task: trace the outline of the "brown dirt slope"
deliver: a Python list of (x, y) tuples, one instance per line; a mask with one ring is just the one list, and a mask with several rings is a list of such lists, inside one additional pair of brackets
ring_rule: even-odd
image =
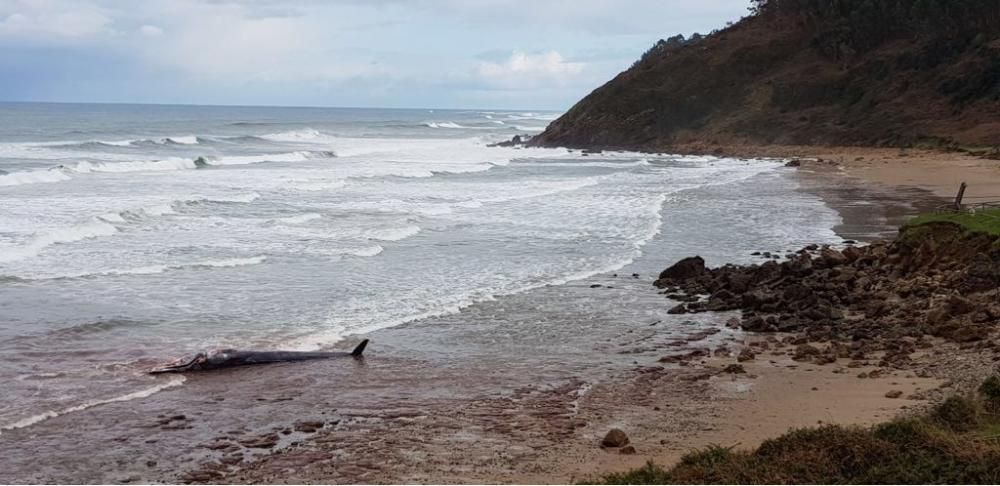
[[(897, 19), (890, 13), (869, 27), (858, 19), (873, 17), (859, 10), (862, 1), (799, 0), (780, 3), (788, 8), (768, 8), (704, 39), (658, 43), (634, 65), (588, 95), (531, 142), (536, 145), (588, 148), (624, 148), (656, 151), (684, 144), (742, 144), (993, 147), (1000, 145), (1000, 27), (996, 23), (1000, 6), (995, 2), (964, 2), (962, 8), (974, 10), (960, 13), (918, 14), (926, 18)], [(907, 8), (935, 0), (896, 0), (877, 3), (875, 9)], [(797, 7), (801, 2), (825, 7)], [(936, 22), (933, 18), (951, 18), (952, 22)], [(759, 3), (779, 5), (775, 0)], [(943, 9), (956, 8), (945, 2)], [(839, 12), (828, 11), (836, 4)]]

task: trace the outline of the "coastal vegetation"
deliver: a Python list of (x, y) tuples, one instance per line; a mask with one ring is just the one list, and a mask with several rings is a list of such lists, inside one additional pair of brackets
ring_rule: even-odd
[(676, 465), (665, 469), (652, 463), (631, 471), (603, 476), (597, 482), (604, 484), (955, 484), (997, 484), (1000, 479), (1000, 378), (993, 376), (985, 381), (976, 393), (968, 396), (952, 396), (924, 414), (902, 418), (868, 428), (835, 425), (793, 430), (779, 437), (765, 441), (756, 449), (748, 451), (717, 445), (689, 453)]
[(909, 221), (904, 230), (914, 230), (919, 227), (929, 225), (933, 223), (951, 223), (959, 226), (970, 233), (980, 233), (1000, 237), (1000, 207), (972, 212), (945, 212), (920, 215)]

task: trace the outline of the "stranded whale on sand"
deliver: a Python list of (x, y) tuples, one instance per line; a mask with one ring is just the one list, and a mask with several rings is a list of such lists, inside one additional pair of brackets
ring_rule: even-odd
[(285, 351), (242, 351), (230, 349), (199, 353), (192, 358), (182, 360), (151, 370), (150, 374), (170, 373), (194, 371), (203, 371), (250, 365), (346, 357), (360, 358), (368, 342), (366, 338), (350, 352), (307, 352)]

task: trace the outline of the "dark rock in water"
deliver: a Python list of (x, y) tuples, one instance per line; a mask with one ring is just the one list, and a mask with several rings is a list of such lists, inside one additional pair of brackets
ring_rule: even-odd
[(194, 161), (193, 161), (197, 169), (198, 168), (204, 168), (209, 166), (210, 165), (207, 160), (203, 157), (198, 156)]
[(532, 140), (532, 136), (528, 135), (514, 135), (510, 140), (486, 145), (489, 147), (517, 147), (522, 146), (526, 144)]
[(701, 276), (706, 273), (705, 261), (699, 256), (696, 256), (683, 259), (665, 270), (659, 276), (659, 280), (671, 280), (682, 281)]
[(600, 288), (603, 286), (600, 284), (593, 284), (588, 287), (593, 289), (596, 288)]
[(755, 353), (748, 348), (744, 348), (737, 357), (737, 361), (742, 362), (750, 361), (754, 360), (756, 356)]
[(798, 168), (796, 167), (801, 167), (802, 163), (802, 161), (798, 159), (788, 161), (785, 165), (785, 167), (793, 167)]
[(610, 430), (603, 439), (601, 442), (602, 447), (616, 448), (626, 446), (629, 442), (629, 437), (621, 430), (616, 428)]
[(677, 315), (684, 314), (688, 312), (686, 304), (682, 303), (668, 310), (667, 313), (671, 315)]

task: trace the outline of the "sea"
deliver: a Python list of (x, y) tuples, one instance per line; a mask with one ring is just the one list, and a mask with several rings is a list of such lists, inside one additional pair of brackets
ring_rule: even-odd
[(0, 358), (0, 434), (110, 403), (141, 399), (184, 384), (184, 377), (148, 377), (150, 367), (184, 355), (213, 348), (316, 350), (348, 347), (368, 334), (419, 320), (462, 315), (474, 306), (598, 276), (627, 272), (642, 255), (658, 254), (656, 265), (696, 253), (717, 264), (748, 257), (752, 250), (778, 250), (837, 239), (832, 229), (841, 219), (816, 196), (797, 191), (783, 161), (625, 152), (586, 153), (562, 148), (490, 147), (496, 142), (539, 133), (560, 113), (546, 111), (241, 107), (98, 104), (1, 103), (0, 108)]

